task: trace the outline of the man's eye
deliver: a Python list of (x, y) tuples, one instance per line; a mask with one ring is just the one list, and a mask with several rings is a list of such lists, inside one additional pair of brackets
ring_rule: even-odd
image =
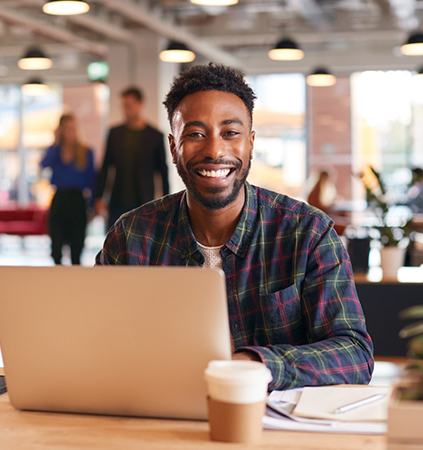
[(235, 136), (239, 134), (238, 132), (234, 131), (228, 131), (224, 133), (227, 136)]
[(203, 134), (199, 132), (196, 132), (188, 134), (188, 137), (199, 138), (203, 137)]

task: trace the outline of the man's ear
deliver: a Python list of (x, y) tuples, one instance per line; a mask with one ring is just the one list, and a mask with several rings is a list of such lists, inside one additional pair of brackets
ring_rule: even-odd
[(253, 129), (250, 133), (250, 139), (249, 137), (250, 145), (250, 159), (252, 160), (254, 157), (254, 145), (256, 133)]
[(173, 164), (176, 164), (176, 151), (175, 140), (172, 134), (169, 134), (168, 137), (169, 146), (172, 157), (172, 160)]

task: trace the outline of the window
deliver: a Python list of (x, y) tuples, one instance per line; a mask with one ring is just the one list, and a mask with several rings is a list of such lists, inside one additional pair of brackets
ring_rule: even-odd
[(39, 176), (39, 170), (38, 166), (42, 151), (54, 141), (54, 131), (57, 126), (58, 120), (62, 110), (62, 88), (53, 86), (46, 94), (39, 96), (32, 96), (22, 95), (19, 87), (11, 85), (0, 85), (0, 203), (6, 203), (12, 200), (23, 199), (37, 200)]
[(409, 71), (368, 71), (352, 75), (352, 90), (353, 144), (353, 168), (355, 173), (359, 173), (365, 165), (371, 165), (382, 175), (387, 187), (398, 195), (405, 191), (407, 183), (411, 180), (410, 167), (423, 167), (423, 77), (414, 75)]
[(305, 107), (305, 91), (306, 87), (304, 76), (300, 74), (276, 74), (249, 77), (248, 81), (258, 96), (255, 107), (253, 128), (256, 132), (256, 138), (254, 155), (249, 182), (278, 192), (282, 192), (292, 196), (298, 196), (304, 183), (306, 174)]

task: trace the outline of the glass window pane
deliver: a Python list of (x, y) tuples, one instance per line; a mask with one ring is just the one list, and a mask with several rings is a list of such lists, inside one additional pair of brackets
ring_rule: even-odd
[(302, 74), (273, 74), (250, 77), (248, 80), (258, 97), (255, 108), (253, 128), (256, 132), (256, 138), (253, 163), (249, 179), (251, 183), (279, 192), (298, 197), (304, 183), (306, 170), (305, 115), (305, 80)]

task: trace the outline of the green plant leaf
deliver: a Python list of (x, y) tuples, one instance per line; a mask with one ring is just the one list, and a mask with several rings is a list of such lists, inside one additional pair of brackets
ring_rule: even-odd
[(407, 364), (405, 368), (408, 371), (412, 371), (420, 373), (423, 378), (423, 361), (417, 360), (416, 360)]
[(414, 319), (423, 318), (423, 305), (417, 305), (410, 307), (401, 311), (399, 315), (400, 319)]
[(409, 337), (418, 335), (423, 334), (423, 321), (421, 322), (414, 323), (406, 326), (402, 329), (400, 330), (399, 335), (402, 338), (407, 338)]
[(411, 339), (408, 343), (408, 355), (413, 358), (419, 359), (423, 359), (423, 335), (421, 335)]

